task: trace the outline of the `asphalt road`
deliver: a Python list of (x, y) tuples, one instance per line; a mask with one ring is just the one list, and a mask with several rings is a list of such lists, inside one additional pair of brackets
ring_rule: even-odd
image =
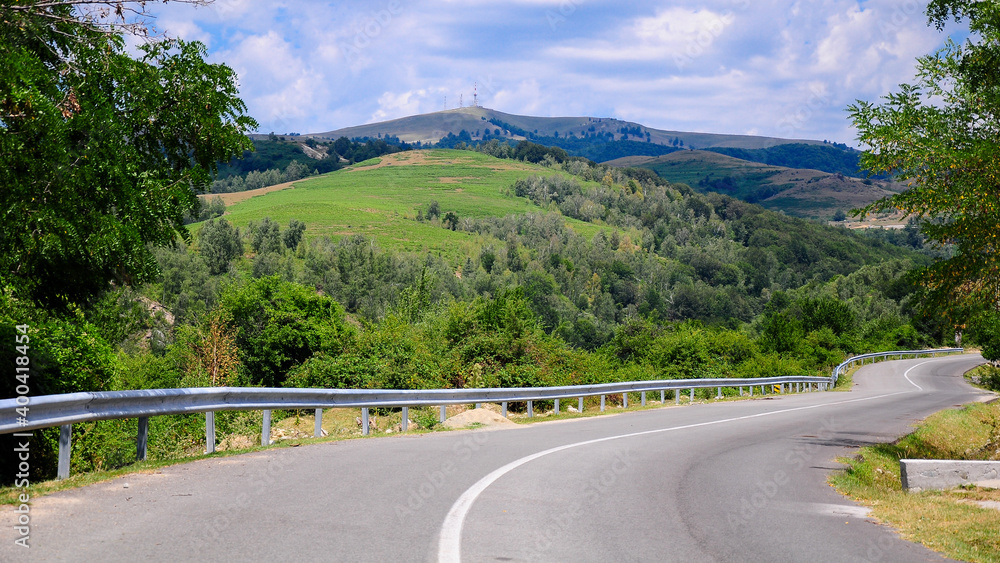
[(897, 537), (894, 531), (866, 520), (865, 512), (825, 484), (838, 456), (849, 455), (856, 446), (891, 440), (906, 433), (912, 424), (936, 411), (980, 399), (984, 395), (963, 382), (962, 373), (983, 360), (971, 355), (899, 361), (864, 366), (856, 375), (853, 392), (810, 393), (736, 402), (674, 407), (498, 430), (478, 430), (333, 442), (196, 462), (39, 498), (31, 505), (30, 549), (14, 546), (16, 513), (8, 506), (0, 513), (0, 561), (254, 561), (295, 559), (317, 561), (941, 561), (940, 556)]

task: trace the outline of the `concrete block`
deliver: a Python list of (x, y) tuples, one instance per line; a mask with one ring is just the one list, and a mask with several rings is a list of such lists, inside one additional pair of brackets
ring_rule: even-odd
[(902, 459), (900, 463), (901, 480), (903, 489), (913, 491), (943, 489), (966, 485), (990, 486), (995, 484), (1000, 477), (1000, 461), (925, 460), (912, 460)]

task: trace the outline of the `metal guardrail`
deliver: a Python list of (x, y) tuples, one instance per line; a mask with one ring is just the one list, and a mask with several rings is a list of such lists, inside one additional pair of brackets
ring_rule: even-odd
[(426, 406), (441, 406), (441, 422), (445, 417), (445, 405), (500, 402), (505, 416), (508, 402), (527, 402), (529, 416), (533, 416), (533, 401), (554, 400), (557, 413), (560, 399), (578, 398), (578, 411), (583, 411), (583, 397), (600, 396), (602, 413), (607, 395), (621, 394), (626, 408), (629, 393), (642, 393), (641, 402), (645, 406), (647, 392), (661, 391), (661, 401), (665, 400), (665, 391), (674, 391), (675, 402), (679, 403), (682, 390), (689, 390), (693, 401), (695, 388), (716, 388), (721, 398), (723, 388), (748, 388), (751, 395), (755, 386), (766, 394), (768, 386), (780, 386), (780, 392), (794, 385), (797, 391), (823, 390), (830, 384), (830, 378), (809, 376), (786, 376), (766, 378), (731, 378), (645, 381), (558, 387), (469, 389), (393, 390), (273, 388), (192, 388), (89, 392), (28, 397), (28, 403), (18, 403), (18, 399), (0, 399), (0, 434), (11, 433), (29, 435), (32, 430), (60, 426), (58, 478), (68, 478), (73, 423), (138, 417), (137, 459), (145, 460), (148, 434), (148, 421), (151, 416), (206, 413), (206, 453), (215, 452), (214, 412), (229, 410), (263, 410), (262, 445), (270, 445), (270, 410), (316, 409), (315, 437), (321, 435), (322, 412), (324, 408), (362, 408), (362, 434), (369, 434), (369, 408), (403, 408), (401, 430), (406, 431), (409, 407)]
[(641, 403), (645, 405), (647, 392), (659, 391), (664, 402), (666, 391), (673, 391), (675, 403), (679, 403), (682, 390), (689, 390), (692, 402), (696, 388), (717, 388), (717, 397), (722, 398), (722, 388), (738, 388), (741, 396), (745, 386), (753, 396), (753, 389), (759, 386), (762, 394), (771, 386), (798, 391), (824, 390), (834, 385), (845, 367), (868, 358), (962, 352), (958, 349), (884, 352), (853, 357), (838, 366), (831, 377), (789, 376), (762, 378), (728, 378), (645, 381), (558, 387), (464, 389), (396, 390), (269, 388), (193, 388), (90, 392), (28, 397), (0, 400), (0, 434), (28, 435), (31, 430), (60, 426), (58, 479), (69, 477), (72, 424), (109, 419), (138, 418), (137, 459), (145, 460), (150, 416), (206, 413), (206, 452), (215, 452), (214, 412), (229, 410), (263, 410), (262, 445), (270, 445), (271, 410), (316, 409), (315, 437), (321, 435), (322, 412), (324, 408), (362, 408), (362, 434), (369, 434), (369, 408), (403, 408), (401, 430), (407, 430), (408, 407), (441, 406), (441, 423), (445, 417), (445, 405), (500, 402), (505, 417), (508, 402), (527, 402), (528, 415), (533, 417), (533, 401), (554, 400), (555, 413), (559, 412), (560, 400), (578, 398), (578, 410), (583, 412), (583, 397), (600, 396), (602, 413), (607, 395), (622, 394), (623, 406), (628, 407), (628, 393), (641, 393)]
[(924, 355), (936, 356), (938, 354), (960, 353), (964, 352), (964, 348), (949, 348), (947, 349), (919, 350), (881, 352), (865, 354), (849, 358), (834, 368), (831, 377), (831, 384), (835, 386), (841, 375), (855, 363), (860, 362), (862, 365), (867, 359), (872, 359), (873, 363), (880, 358), (889, 358), (897, 355), (901, 360), (905, 356), (912, 356), (917, 357)]

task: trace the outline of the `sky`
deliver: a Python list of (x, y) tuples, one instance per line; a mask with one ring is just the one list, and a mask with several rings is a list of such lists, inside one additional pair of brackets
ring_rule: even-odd
[(845, 108), (857, 99), (875, 101), (914, 77), (915, 58), (940, 49), (949, 33), (962, 33), (958, 25), (941, 32), (927, 25), (923, 2), (904, 0), (847, 1), (718, 0), (645, 2), (568, 0), (380, 0), (359, 2), (217, 0), (206, 8), (174, 3), (151, 6), (157, 29), (168, 36), (205, 42), (212, 62), (226, 63), (239, 74), (241, 95), (262, 132), (314, 133), (471, 104), (475, 88), (480, 106), (518, 115), (616, 117), (660, 129), (828, 140), (859, 146)]

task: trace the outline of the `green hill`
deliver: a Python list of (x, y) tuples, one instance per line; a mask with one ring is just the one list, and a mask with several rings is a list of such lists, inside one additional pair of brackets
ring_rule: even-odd
[(381, 122), (316, 133), (305, 136), (332, 140), (344, 136), (350, 138), (372, 138), (395, 137), (407, 143), (433, 144), (450, 134), (458, 136), (462, 131), (467, 132), (473, 141), (482, 140), (488, 131), (511, 140), (519, 140), (551, 137), (564, 140), (570, 135), (576, 138), (598, 137), (646, 142), (663, 146), (689, 148), (728, 147), (744, 149), (760, 149), (789, 143), (824, 144), (820, 141), (804, 140), (792, 140), (768, 137), (690, 132), (655, 129), (636, 123), (613, 118), (581, 117), (540, 117), (515, 115), (481, 107), (466, 107), (412, 116)]
[(612, 165), (648, 168), (670, 182), (686, 184), (702, 193), (717, 192), (752, 203), (757, 203), (766, 208), (800, 217), (828, 219), (839, 210), (845, 211), (865, 205), (902, 189), (901, 184), (877, 180), (869, 180), (816, 170), (788, 168), (747, 161), (710, 151), (681, 151), (658, 157), (628, 157), (607, 162)]
[[(329, 174), (296, 182), (293, 189), (271, 192), (228, 207), (226, 218), (240, 227), (268, 216), (284, 226), (293, 218), (307, 223), (307, 237), (362, 235), (376, 239), (383, 248), (401, 251), (434, 251), (455, 259), (467, 249), (462, 247), (470, 238), (469, 233), (440, 228), (440, 218), (449, 211), (455, 213), (460, 221), (544, 211), (529, 201), (504, 194), (517, 180), (533, 175), (566, 174), (522, 162), (496, 159), (476, 152), (444, 150), (420, 150), (388, 155)], [(597, 225), (569, 219), (570, 227), (589, 238), (601, 228)], [(417, 222), (417, 214), (427, 215), (431, 202), (439, 203), (441, 217)]]

